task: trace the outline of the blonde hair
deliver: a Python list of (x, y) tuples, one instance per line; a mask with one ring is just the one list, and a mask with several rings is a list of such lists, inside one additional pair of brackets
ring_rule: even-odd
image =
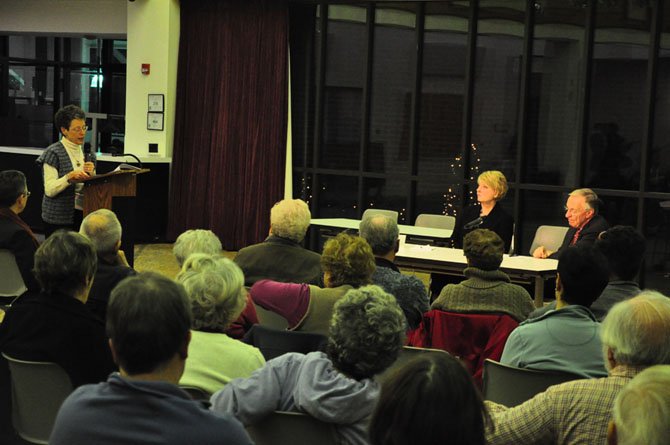
[(506, 178), (502, 172), (495, 170), (487, 171), (481, 173), (478, 177), (478, 182), (483, 182), (488, 186), (493, 189), (496, 195), (494, 200), (498, 201), (504, 198), (508, 190), (508, 186)]
[(270, 216), (271, 228), (274, 235), (294, 241), (298, 243), (302, 241), (311, 222), (311, 213), (306, 203), (299, 199), (288, 199), (277, 202), (272, 208)]

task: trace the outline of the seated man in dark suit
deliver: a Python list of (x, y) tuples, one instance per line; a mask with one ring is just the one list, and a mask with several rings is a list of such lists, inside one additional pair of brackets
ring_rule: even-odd
[(557, 251), (553, 251), (543, 246), (537, 247), (533, 253), (534, 258), (549, 258), (558, 259), (562, 251), (570, 246), (585, 244), (593, 244), (600, 233), (609, 227), (607, 221), (600, 215), (598, 215), (598, 196), (592, 189), (585, 188), (575, 190), (570, 193), (565, 206), (566, 211), (565, 216), (570, 227), (565, 236), (562, 245)]
[(35, 252), (39, 244), (30, 228), (19, 216), (26, 206), (30, 193), (27, 188), (26, 177), (22, 172), (15, 170), (0, 171), (0, 249), (6, 249), (13, 253), (24, 283), (28, 289), (38, 291), (39, 286), (32, 272)]
[(241, 424), (231, 416), (211, 412), (176, 386), (184, 370), (191, 336), (190, 330), (192, 319), (190, 304), (182, 286), (158, 274), (144, 273), (124, 280), (113, 290), (109, 304), (107, 322), (109, 346), (121, 372), (113, 374), (104, 382), (79, 388), (68, 397), (60, 408), (49, 443), (53, 445), (86, 443), (102, 445), (109, 444), (214, 444), (249, 445), (251, 441)]
[(309, 209), (304, 201), (297, 199), (292, 200), (283, 200), (274, 205), (271, 210), (269, 235), (264, 242), (241, 249), (234, 260), (244, 272), (246, 286), (251, 286), (259, 280), (268, 279), (275, 281), (293, 283), (321, 284), (321, 278), (320, 255), (304, 248), (300, 245), (310, 224), (311, 216)]
[(120, 250), (122, 233), (122, 227), (117, 217), (112, 211), (105, 209), (100, 209), (89, 214), (83, 219), (79, 232), (90, 240), (95, 248), (98, 260), (97, 268), (89, 295), (87, 305), (94, 314), (105, 320), (107, 304), (112, 290), (123, 278), (136, 273), (129, 265), (124, 252)]

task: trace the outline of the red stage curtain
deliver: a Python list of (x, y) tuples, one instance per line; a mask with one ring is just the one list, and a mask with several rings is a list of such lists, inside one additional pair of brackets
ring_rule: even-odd
[(219, 236), (226, 250), (235, 250), (264, 239), (269, 229), (269, 212), (272, 205), (283, 197), (286, 153), (287, 97), (288, 8), (286, 2), (274, 0), (182, 0), (174, 143), (168, 235), (172, 239), (189, 228), (209, 228)]

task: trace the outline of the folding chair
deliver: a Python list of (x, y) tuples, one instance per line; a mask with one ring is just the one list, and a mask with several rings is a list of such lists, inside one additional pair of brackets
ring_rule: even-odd
[(247, 431), (256, 445), (288, 445), (305, 444), (334, 445), (338, 443), (338, 439), (334, 425), (320, 421), (308, 415), (300, 413), (276, 411), (254, 425), (247, 426)]

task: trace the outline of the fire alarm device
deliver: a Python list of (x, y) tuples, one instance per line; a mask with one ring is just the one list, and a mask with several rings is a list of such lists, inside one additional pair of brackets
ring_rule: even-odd
[(141, 67), (141, 73), (144, 75), (149, 75), (150, 73), (150, 64), (142, 64)]

